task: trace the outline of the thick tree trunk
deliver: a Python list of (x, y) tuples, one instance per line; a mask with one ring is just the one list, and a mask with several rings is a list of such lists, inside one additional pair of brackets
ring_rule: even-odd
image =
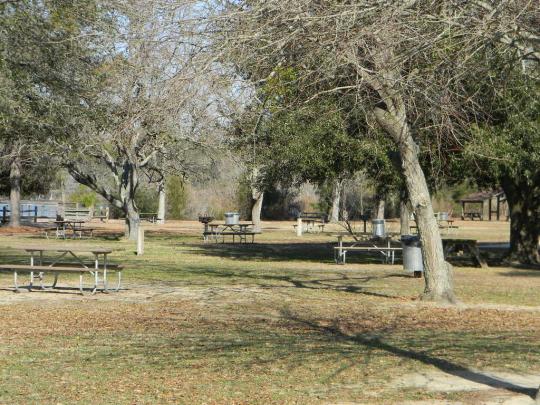
[(410, 228), (409, 224), (410, 220), (410, 212), (407, 200), (402, 199), (400, 202), (400, 234), (403, 235), (409, 235), (410, 233)]
[(9, 227), (19, 227), (20, 225), (21, 192), (21, 188), (22, 166), (20, 158), (17, 154), (12, 160), (10, 166), (10, 220)]
[(341, 197), (343, 189), (343, 181), (339, 179), (335, 179), (334, 182), (332, 192), (332, 204), (330, 214), (330, 222), (337, 223), (340, 219)]
[(251, 217), (253, 225), (253, 229), (258, 232), (261, 230), (261, 214), (264, 196), (264, 192), (260, 191), (254, 187), (252, 190), (252, 194), (253, 202), (251, 213)]
[(137, 239), (140, 222), (139, 212), (135, 201), (135, 197), (138, 184), (138, 176), (137, 167), (129, 161), (125, 161), (123, 169), (122, 178), (120, 185), (120, 194), (124, 212), (126, 217), (125, 219), (126, 223), (126, 237), (132, 240), (136, 241)]
[(540, 260), (538, 249), (538, 239), (540, 235), (540, 187), (530, 187), (530, 185), (516, 183), (511, 179), (505, 178), (502, 183), (507, 198), (510, 214), (510, 250), (507, 259), (512, 262), (517, 262), (523, 264), (538, 264)]
[(157, 215), (159, 225), (160, 224), (164, 224), (165, 222), (166, 208), (166, 191), (165, 180), (163, 180), (159, 183), (158, 190), (158, 210)]
[(375, 216), (373, 217), (376, 219), (384, 219), (385, 217), (385, 199), (383, 198), (381, 198), (376, 201), (374, 212)]
[(380, 108), (375, 108), (375, 115), (378, 122), (394, 140), (398, 146), (400, 154), (410, 202), (416, 215), (422, 247), (424, 265), (425, 287), (423, 299), (445, 302), (455, 302), (455, 297), (453, 291), (452, 270), (450, 265), (445, 261), (441, 237), (438, 225), (434, 215), (429, 191), (424, 174), (418, 159), (418, 148), (413, 139), (407, 123), (403, 105), (399, 105), (399, 115), (395, 115)]

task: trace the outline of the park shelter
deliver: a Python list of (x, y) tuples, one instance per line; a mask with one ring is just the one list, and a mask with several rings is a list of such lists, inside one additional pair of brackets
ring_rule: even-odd
[(496, 220), (500, 220), (501, 215), (505, 215), (508, 219), (508, 210), (506, 198), (503, 191), (482, 191), (473, 193), (461, 199), (460, 198), (461, 208), (461, 216), (462, 220), (469, 218), (473, 220), (477, 218), (481, 220), (487, 217), (490, 222), (492, 219), (492, 215), (495, 214)]

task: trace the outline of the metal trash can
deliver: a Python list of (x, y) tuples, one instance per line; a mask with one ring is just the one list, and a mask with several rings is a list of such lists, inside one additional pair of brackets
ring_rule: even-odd
[(240, 214), (237, 212), (225, 212), (224, 215), (225, 224), (228, 225), (238, 225), (239, 223)]
[(413, 273), (414, 277), (421, 277), (423, 272), (423, 260), (422, 255), (421, 242), (419, 236), (415, 235), (402, 235), (401, 239), (403, 251), (403, 266), (405, 271)]
[(372, 222), (372, 236), (381, 238), (385, 237), (385, 223), (384, 219), (373, 219)]
[(449, 213), (447, 212), (440, 212), (439, 215), (438, 219), (441, 221), (448, 221), (449, 217)]

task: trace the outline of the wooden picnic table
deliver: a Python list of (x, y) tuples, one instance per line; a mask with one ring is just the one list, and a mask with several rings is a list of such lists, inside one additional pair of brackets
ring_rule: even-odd
[(477, 243), (477, 239), (451, 238), (442, 238), (445, 259), (449, 256), (449, 254), (455, 251), (461, 251), (464, 253), (468, 253), (473, 260), (482, 268), (487, 268), (488, 266), (485, 260), (481, 257)]
[[(302, 231), (306, 233), (310, 233), (313, 231), (319, 233), (323, 231), (326, 224), (327, 223), (318, 219), (306, 219), (302, 218), (302, 227), (303, 227)], [(298, 225), (299, 224), (294, 224), (293, 226), (295, 229)]]
[(81, 239), (84, 233), (88, 233), (92, 236), (94, 228), (86, 227), (82, 225), (89, 221), (83, 220), (63, 220), (58, 220), (54, 221), (55, 226), (50, 228), (45, 229), (45, 234), (48, 238), (48, 230), (55, 231), (56, 238), (64, 238), (64, 239), (68, 236), (67, 231), (72, 231), (72, 237), (76, 237), (78, 234)]
[[(454, 231), (456, 232), (460, 228), (456, 225), (454, 225), (455, 220), (453, 218), (449, 218), (447, 219), (437, 219), (437, 222), (442, 234), (447, 233), (449, 234)], [(410, 229), (415, 231), (415, 233), (418, 233), (418, 227), (415, 220), (414, 220), (414, 224), (409, 226)]]
[(157, 222), (158, 218), (158, 213), (140, 213), (139, 216), (140, 220), (145, 220), (154, 224)]
[[(80, 277), (79, 280), (79, 291), (84, 294), (83, 279), (83, 275), (89, 273), (93, 276), (94, 282), (91, 292), (93, 294), (97, 291), (100, 280), (99, 274), (101, 273), (102, 291), (106, 293), (110, 291), (108, 287), (107, 273), (111, 271), (116, 272), (118, 278), (116, 287), (112, 289), (117, 292), (121, 286), (121, 278), (122, 266), (116, 265), (111, 265), (108, 260), (108, 255), (114, 252), (110, 249), (98, 247), (62, 246), (18, 246), (14, 248), (27, 252), (30, 256), (29, 265), (4, 264), (0, 265), (0, 271), (13, 271), (14, 275), (14, 283), (15, 291), (19, 291), (17, 279), (18, 273), (28, 273), (30, 276), (30, 281), (27, 287), (31, 291), (33, 286), (36, 272), (40, 283), (40, 289), (44, 290), (56, 288), (59, 273), (78, 273)], [(44, 273), (53, 273), (54, 279), (50, 286), (44, 286)], [(93, 256), (92, 264), (85, 262), (82, 256), (84, 254), (89, 254)], [(76, 261), (73, 263), (66, 263), (61, 261), (66, 257), (70, 257)], [(45, 257), (47, 253), (53, 256)]]
[(209, 235), (217, 244), (220, 240), (225, 244), (225, 236), (232, 236), (233, 243), (237, 242), (236, 241), (236, 237), (238, 237), (240, 243), (247, 243), (247, 237), (251, 235), (251, 243), (254, 243), (254, 239), (256, 234), (260, 234), (260, 232), (248, 229), (254, 225), (251, 223), (225, 224), (227, 223), (209, 223), (208, 226), (210, 230), (208, 231), (203, 231), (203, 237), (204, 241), (208, 241)]

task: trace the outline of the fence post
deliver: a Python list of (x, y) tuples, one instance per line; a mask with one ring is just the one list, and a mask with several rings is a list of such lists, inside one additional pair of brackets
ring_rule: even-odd
[(7, 221), (7, 206), (3, 206), (2, 211), (2, 223), (6, 223)]
[(302, 218), (300, 217), (297, 218), (297, 223), (296, 232), (297, 236), (302, 236), (303, 232), (303, 229)]
[(34, 208), (34, 223), (37, 223), (38, 215), (38, 208), (37, 204)]

